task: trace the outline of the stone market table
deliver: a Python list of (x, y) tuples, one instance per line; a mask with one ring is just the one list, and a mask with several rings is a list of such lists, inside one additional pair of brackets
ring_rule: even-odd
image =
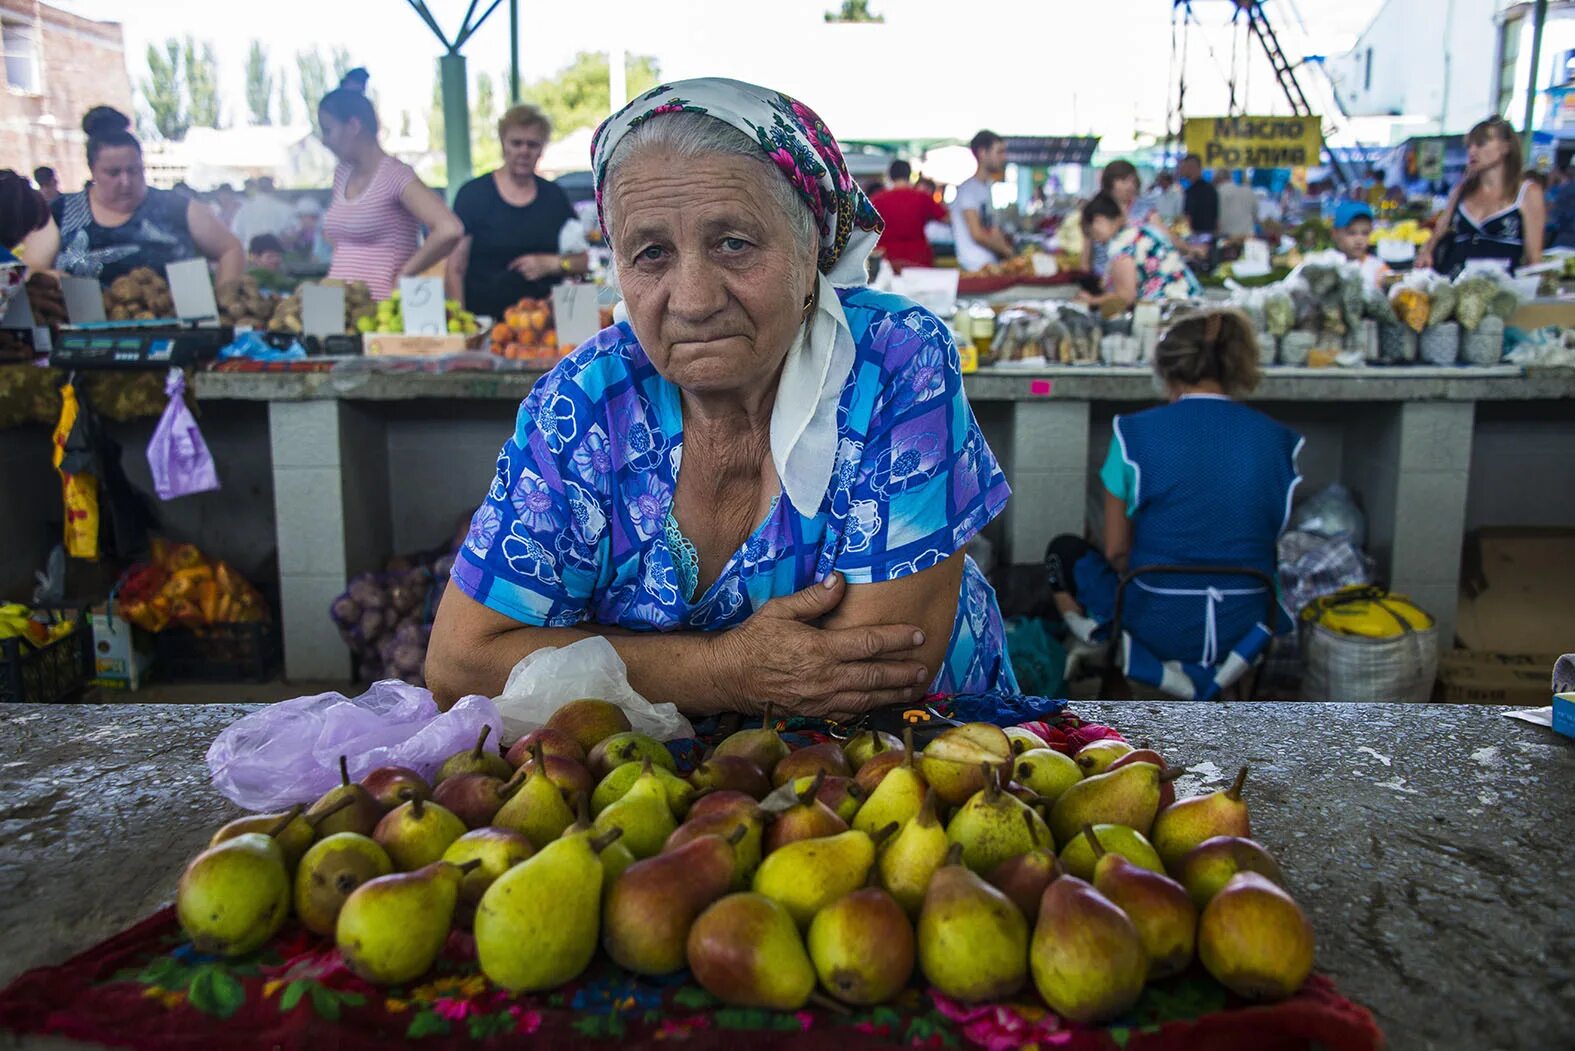
[[(1568, 879), (1575, 870), (1575, 829), (1568, 800), (1575, 795), (1575, 743), (1478, 706), (1287, 703), (1086, 703), (1072, 706), (1080, 717), (1112, 725), (1133, 740), (1149, 739), (1171, 759), (1192, 769), (1177, 785), (1181, 795), (1223, 786), (1243, 762), (1253, 768), (1246, 787), (1256, 836), (1279, 857), (1319, 937), (1318, 964), (1346, 996), (1371, 1008), (1393, 1049), (1566, 1047), (1575, 1027), (1575, 909), (1568, 905)], [(0, 708), (0, 986), (30, 967), (58, 963), (133, 924), (171, 899), (181, 866), (236, 809), (209, 786), (204, 756), (212, 737), (255, 705), (19, 705)], [(0, 1048), (79, 1047), (66, 1041), (0, 1034)]]

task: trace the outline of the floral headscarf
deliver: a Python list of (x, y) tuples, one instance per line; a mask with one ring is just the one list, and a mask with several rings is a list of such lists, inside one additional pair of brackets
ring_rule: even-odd
[(609, 159), (624, 136), (645, 122), (662, 114), (686, 112), (705, 114), (739, 129), (754, 140), (810, 207), (820, 233), (819, 271), (840, 287), (865, 284), (865, 263), (883, 228), (883, 222), (866, 195), (849, 174), (839, 146), (821, 119), (808, 107), (782, 93), (735, 80), (703, 78), (656, 86), (627, 105), (597, 128), (591, 144), (598, 216), (610, 243), (602, 206)]

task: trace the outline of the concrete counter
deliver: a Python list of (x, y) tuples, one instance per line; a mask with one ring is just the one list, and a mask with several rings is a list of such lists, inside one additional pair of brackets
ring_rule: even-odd
[[(1077, 713), (1153, 743), (1192, 770), (1177, 786), (1181, 796), (1222, 787), (1242, 763), (1253, 767), (1246, 790), (1255, 835), (1279, 858), (1318, 935), (1318, 967), (1349, 997), (1372, 1008), (1393, 1049), (1560, 1047), (1575, 1030), (1575, 910), (1568, 907), (1568, 875), (1575, 867), (1567, 801), (1575, 791), (1575, 744), (1484, 707), (1317, 704), (1204, 704), (1127, 702), (1077, 704)], [(7, 706), (0, 719), (0, 984), (29, 968), (58, 962), (130, 925), (170, 899), (182, 865), (236, 809), (209, 787), (203, 756), (213, 736), (252, 706)], [(0, 1047), (72, 1046), (0, 1035)]]

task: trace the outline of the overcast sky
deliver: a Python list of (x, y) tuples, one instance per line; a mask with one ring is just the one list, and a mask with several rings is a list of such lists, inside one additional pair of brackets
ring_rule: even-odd
[[(522, 76), (529, 81), (568, 65), (575, 53), (620, 43), (631, 52), (655, 55), (667, 79), (712, 74), (751, 80), (792, 93), (819, 111), (841, 137), (967, 137), (983, 125), (1007, 134), (1104, 133), (1111, 146), (1135, 133), (1162, 133), (1173, 89), (1171, 0), (873, 0), (872, 8), (888, 18), (883, 26), (825, 26), (821, 16), (833, 0), (665, 0), (601, 0), (593, 4), (520, 0)], [(274, 0), (258, 5), (194, 4), (189, 0), (50, 0), (87, 17), (122, 21), (133, 83), (146, 76), (145, 49), (176, 27), (216, 46), (226, 121), (244, 123), (244, 63), (251, 39), (260, 39), (280, 65), (307, 41), (342, 46), (371, 73), (385, 123), (397, 126), (399, 111), (409, 110), (420, 127), (429, 108), (434, 60), (443, 50), (405, 0)], [(1229, 28), (1229, 0), (1195, 0), (1197, 26), (1189, 34), (1188, 112), (1199, 116), (1225, 112), (1232, 62), (1251, 111), (1285, 113), (1285, 104), (1255, 42)], [(1269, 0), (1265, 5), (1293, 62), (1310, 53), (1336, 54), (1349, 48), (1383, 0)], [(472, 69), (502, 74), (508, 66), (507, 2), (464, 48)], [(469, 0), (429, 0), (429, 6), (451, 36)]]

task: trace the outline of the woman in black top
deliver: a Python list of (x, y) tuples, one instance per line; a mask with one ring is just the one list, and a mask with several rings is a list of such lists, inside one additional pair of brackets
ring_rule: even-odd
[(205, 205), (177, 193), (148, 187), (145, 181), (140, 143), (129, 131), (129, 119), (110, 107), (95, 107), (82, 120), (92, 181), (85, 190), (56, 198), (50, 205), (59, 236), (54, 268), (73, 275), (96, 278), (104, 286), (140, 267), (149, 267), (162, 274), (165, 264), (201, 256), (216, 264), (215, 285), (219, 288), (240, 281), (245, 261), (241, 244)]
[(585, 252), (560, 253), (560, 235), (567, 223), (578, 220), (566, 194), (551, 181), (537, 177), (535, 169), (551, 133), (550, 123), (541, 111), (527, 104), (510, 108), (498, 122), (504, 162), (499, 169), (463, 185), (452, 206), (465, 227), (466, 236), (448, 258), (445, 276), (446, 295), (461, 300), (469, 311), (496, 319), (521, 298), (547, 298), (552, 286), (571, 274), (583, 274), (588, 266)]
[(1540, 185), (1522, 180), (1521, 142), (1509, 123), (1500, 117), (1493, 117), (1474, 126), (1466, 136), (1468, 160), (1466, 173), (1437, 221), (1431, 241), (1417, 254), (1416, 266), (1433, 268), (1450, 277), (1457, 276), (1471, 259), (1502, 260), (1511, 270), (1541, 261), (1547, 205)]

